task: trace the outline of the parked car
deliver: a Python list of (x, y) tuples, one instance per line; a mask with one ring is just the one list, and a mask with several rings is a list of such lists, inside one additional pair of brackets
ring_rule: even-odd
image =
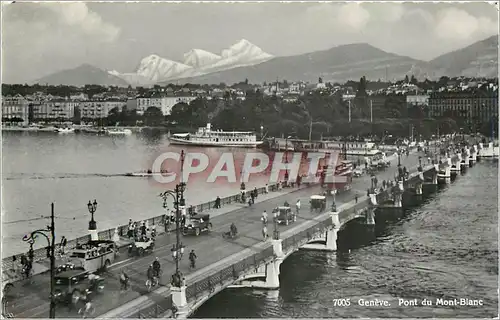
[(55, 295), (56, 302), (77, 304), (80, 300), (84, 300), (88, 297), (100, 293), (104, 292), (104, 280), (102, 277), (92, 274), (87, 271), (78, 269), (64, 271), (55, 276), (54, 280), (55, 282)]
[(275, 213), (278, 213), (277, 218), (277, 222), (278, 224), (282, 224), (289, 225), (290, 222), (295, 222), (296, 220), (296, 216), (295, 212), (293, 212), (289, 206), (282, 206), (275, 208), (273, 211), (273, 217)]
[(131, 244), (129, 245), (128, 252), (129, 256), (142, 256), (146, 253), (152, 253), (154, 249), (155, 243), (155, 242), (154, 238), (149, 238), (147, 239), (141, 239), (144, 241), (135, 241)]
[(356, 177), (361, 177), (363, 173), (363, 172), (360, 168), (356, 168), (353, 172), (353, 176)]
[(183, 235), (193, 234), (199, 236), (203, 232), (210, 232), (212, 228), (212, 225), (210, 221), (210, 214), (197, 214), (187, 218), (185, 224), (182, 229)]
[(326, 196), (314, 195), (310, 197), (310, 211), (312, 212), (314, 211), (319, 212), (323, 212), (326, 208)]

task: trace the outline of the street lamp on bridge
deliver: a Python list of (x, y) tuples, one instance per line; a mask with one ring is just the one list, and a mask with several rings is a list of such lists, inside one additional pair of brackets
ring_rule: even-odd
[(181, 203), (184, 203), (184, 192), (186, 187), (185, 183), (182, 182), (176, 185), (175, 190), (168, 190), (159, 195), (164, 199), (164, 206), (169, 196), (173, 198), (176, 214), (176, 243), (172, 246), (171, 253), (176, 265), (176, 269), (175, 273), (172, 277), (172, 285), (176, 287), (180, 287), (182, 282), (182, 274), (179, 269), (179, 263), (182, 258), (184, 251), (184, 247), (180, 240), (181, 216), (180, 207)]
[(285, 139), (285, 176), (284, 174), (285, 185), (289, 184), (288, 183), (289, 176), (288, 169), (288, 139), (292, 138), (291, 136), (287, 136)]
[(91, 215), (91, 219), (89, 222), (89, 230), (97, 230), (96, 223), (96, 222), (94, 219), (94, 213), (96, 212), (97, 206), (97, 202), (94, 198), (93, 204), (89, 199), (89, 201), (87, 205), (89, 212)]
[[(174, 204), (176, 213), (176, 242), (173, 246), (171, 250), (172, 256), (175, 261), (176, 266), (176, 270), (172, 278), (172, 286), (177, 287), (181, 287), (183, 278), (182, 274), (179, 268), (179, 263), (182, 258), (184, 251), (184, 245), (180, 242), (181, 214), (180, 207), (185, 205), (184, 193), (187, 185), (183, 182), (181, 182), (176, 185), (174, 190), (168, 190), (160, 194), (163, 200), (163, 207), (166, 207), (166, 202), (169, 196), (174, 200)], [(181, 181), (182, 179), (182, 170), (184, 163), (185, 155), (183, 150), (181, 153)]]
[(278, 225), (279, 209), (275, 210), (274, 209), (273, 216), (274, 227), (273, 234), (273, 239), (275, 240), (279, 240), (280, 236), (279, 234)]
[[(54, 279), (55, 273), (55, 227), (54, 206), (54, 203), (51, 204), (51, 225), (46, 227), (45, 229), (39, 229), (32, 232), (29, 235), (25, 235), (22, 240), (26, 242), (30, 245), (30, 251), (32, 251), (34, 243), (38, 234), (46, 238), (48, 245), (47, 250), (47, 255), (50, 259), (50, 305), (49, 318), (55, 318), (55, 309), (56, 305), (55, 300), (54, 287), (55, 283)], [(31, 263), (34, 261), (30, 261)]]

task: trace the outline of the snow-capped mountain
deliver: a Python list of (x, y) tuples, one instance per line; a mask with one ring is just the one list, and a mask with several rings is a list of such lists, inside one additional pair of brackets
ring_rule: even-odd
[(201, 68), (206, 66), (211, 65), (221, 60), (222, 57), (213, 53), (200, 49), (193, 49), (188, 52), (184, 54), (184, 64), (196, 68)]
[(180, 75), (188, 70), (193, 68), (191, 66), (170, 60), (162, 58), (157, 55), (151, 55), (142, 59), (138, 67), (136, 72), (137, 74), (153, 81), (160, 81), (166, 78), (171, 78)]
[(243, 39), (226, 49), (222, 50), (221, 54), (222, 58), (221, 60), (209, 66), (206, 66), (203, 70), (205, 74), (211, 72), (226, 70), (238, 67), (255, 65), (264, 62), (273, 58), (273, 56), (265, 52), (257, 46), (244, 39)]
[(220, 56), (210, 52), (200, 49), (192, 49), (184, 55), (184, 63), (177, 62), (154, 55), (147, 56), (141, 60), (138, 67), (134, 73), (120, 73), (116, 71), (109, 71), (110, 74), (121, 78), (133, 85), (146, 85), (178, 79), (198, 76), (213, 72), (226, 70), (238, 67), (255, 65), (273, 58), (273, 56), (265, 52), (261, 49), (248, 41), (243, 39), (228, 48), (223, 50)]

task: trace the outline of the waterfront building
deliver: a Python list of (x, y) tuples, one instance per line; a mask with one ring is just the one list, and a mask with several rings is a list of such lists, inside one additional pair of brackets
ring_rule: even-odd
[(127, 105), (127, 101), (122, 99), (107, 99), (105, 100), (101, 100), (85, 101), (81, 103), (80, 107), (81, 117), (84, 118), (96, 119), (103, 118), (107, 117), (109, 115), (109, 111), (117, 107), (121, 113), (122, 108)]
[(29, 102), (26, 98), (19, 94), (13, 96), (7, 96), (2, 98), (2, 121), (7, 121), (20, 120), (19, 124), (23, 124), (24, 125), (28, 124), (29, 112), (28, 106)]
[(407, 94), (406, 99), (407, 106), (413, 105), (418, 106), (428, 106), (429, 104), (429, 95), (408, 95)]
[(143, 115), (146, 110), (150, 107), (155, 107), (161, 110), (164, 115), (170, 115), (173, 106), (179, 103), (184, 103), (188, 104), (196, 99), (198, 97), (187, 95), (175, 96), (171, 96), (163, 94), (158, 93), (154, 93), (148, 96), (138, 97), (137, 100), (137, 114)]
[(498, 91), (494, 90), (485, 90), (483, 91), (459, 92), (442, 92), (432, 93), (429, 98), (429, 109), (431, 117), (442, 117), (447, 111), (463, 116), (468, 123), (475, 124), (488, 122), (493, 118), (498, 117)]
[(47, 100), (42, 103), (36, 104), (32, 104), (33, 115), (34, 121), (41, 120), (47, 121), (56, 120), (71, 120), (74, 116), (74, 112), (75, 108), (79, 106), (81, 102), (75, 101), (58, 98), (58, 99)]

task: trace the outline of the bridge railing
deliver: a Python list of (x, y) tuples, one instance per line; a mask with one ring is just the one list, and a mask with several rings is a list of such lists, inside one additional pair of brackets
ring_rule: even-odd
[(200, 300), (214, 292), (216, 288), (221, 286), (223, 287), (227, 284), (233, 283), (237, 279), (251, 270), (257, 270), (259, 266), (274, 258), (274, 251), (272, 246), (254, 254), (253, 254), (219, 270), (213, 272), (202, 279), (196, 281), (188, 285), (186, 289), (186, 297), (188, 302)]
[(318, 223), (312, 226), (308, 227), (308, 228), (290, 236), (283, 239), (282, 242), (282, 248), (283, 252), (287, 252), (297, 249), (306, 243), (315, 238), (319, 235), (325, 233), (328, 227), (332, 225), (332, 218), (327, 218), (322, 221), (318, 221)]
[(163, 317), (164, 314), (173, 307), (173, 304), (171, 296), (167, 297), (169, 298), (164, 298), (160, 300), (155, 304), (147, 308), (142, 309), (136, 313), (128, 317), (131, 318), (137, 318), (141, 319), (158, 318)]

